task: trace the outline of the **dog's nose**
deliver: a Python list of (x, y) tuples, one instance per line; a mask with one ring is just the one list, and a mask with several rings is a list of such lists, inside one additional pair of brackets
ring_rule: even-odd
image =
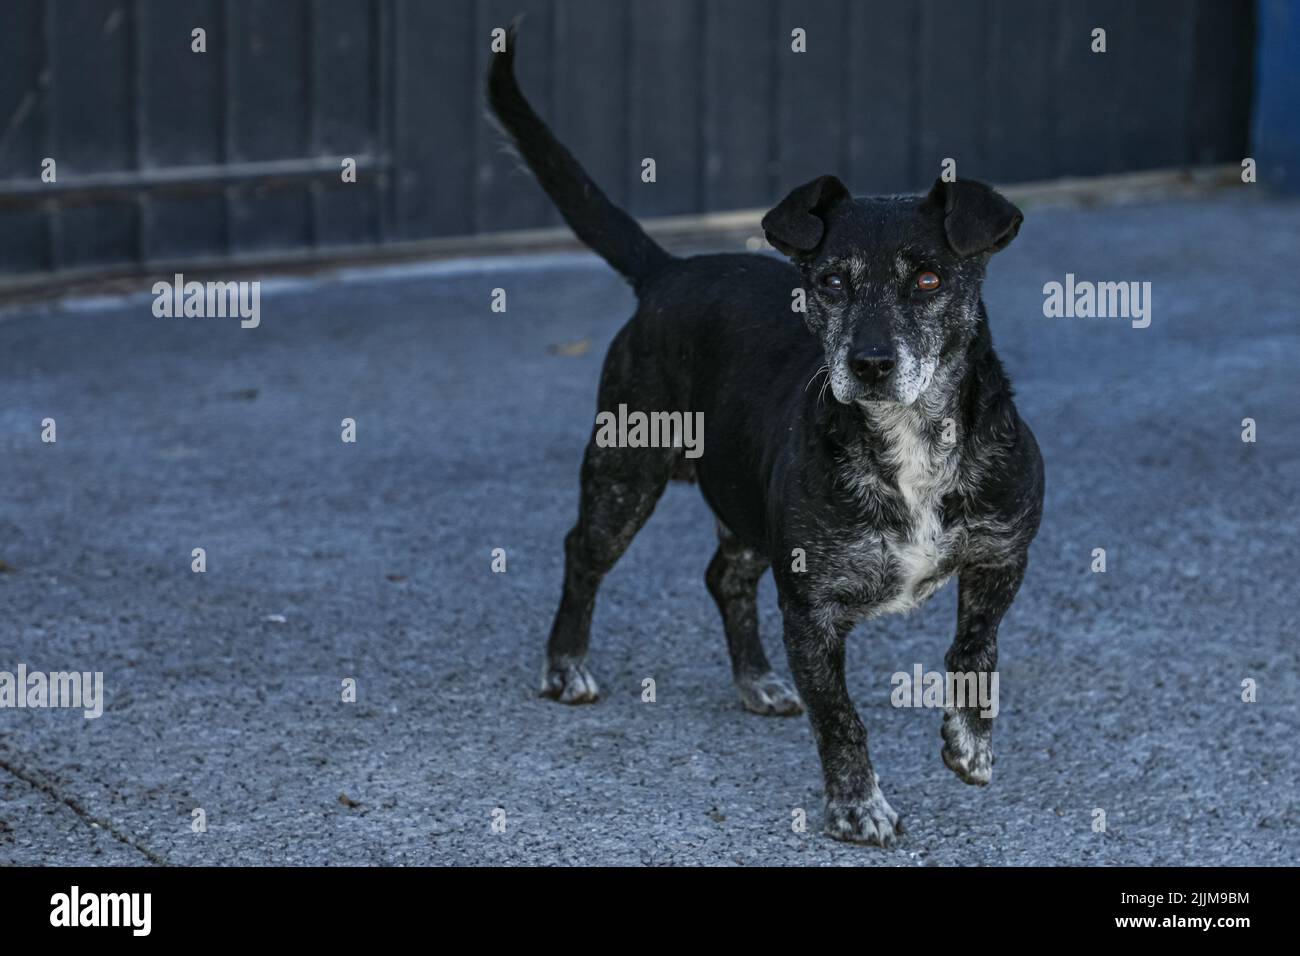
[(876, 345), (859, 349), (850, 358), (850, 368), (856, 378), (865, 385), (871, 386), (883, 380), (895, 367), (895, 354), (893, 349), (886, 345)]

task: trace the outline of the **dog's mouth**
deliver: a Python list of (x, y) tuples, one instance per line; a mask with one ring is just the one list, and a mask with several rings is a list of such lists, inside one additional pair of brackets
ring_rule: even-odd
[(849, 406), (905, 406), (911, 404), (916, 398), (909, 399), (886, 387), (865, 388), (861, 386), (853, 386), (843, 393), (832, 391), (837, 402)]
[(896, 347), (896, 360), (887, 374), (877, 374), (864, 381), (862, 376), (855, 375), (844, 353), (837, 354), (829, 363), (830, 390), (837, 401), (844, 405), (907, 406), (914, 405), (934, 382), (939, 364), (937, 356), (927, 356), (919, 359), (906, 347)]

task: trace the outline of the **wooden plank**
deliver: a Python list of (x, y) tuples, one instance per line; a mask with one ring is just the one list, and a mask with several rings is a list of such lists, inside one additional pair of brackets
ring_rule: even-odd
[(919, 129), (919, 142), (913, 173), (915, 190), (927, 189), (940, 174), (943, 159), (956, 160), (958, 177), (987, 178), (984, 168), (984, 128), (986, 121), (986, 70), (988, 4), (983, 0), (926, 0), (921, 5), (917, 109), (914, 119)]
[[(1053, 82), (1058, 92), (1054, 114), (1055, 167), (1052, 175), (1084, 176), (1103, 174), (1115, 170), (1116, 137), (1122, 106), (1129, 92), (1124, 87), (1123, 62), (1132, 52), (1128, 29), (1130, 3), (1125, 0), (1065, 0), (1055, 6), (1059, 14), (1056, 51), (1053, 64)], [(1095, 27), (1107, 30), (1107, 53), (1093, 53), (1091, 33)]]
[(134, 151), (131, 120), (132, 89), (129, 62), (131, 20), (128, 0), (59, 0), (56, 16), (51, 18), (54, 71), (52, 82), (58, 90), (58, 112), (51, 118), (60, 177), (77, 173), (127, 169), (133, 166)]
[(986, 109), (983, 159), (980, 170), (971, 170), (972, 176), (996, 183), (1024, 182), (1050, 178), (1055, 165), (1053, 127), (1054, 99), (1052, 63), (1056, 38), (1056, 15), (1054, 5), (1037, 0), (1000, 0), (990, 5), (988, 31), (988, 65), (984, 90)]
[[(783, 195), (794, 187), (821, 175), (838, 173), (845, 169), (848, 139), (844, 134), (848, 100), (848, 7), (835, 0), (782, 0), (774, 65), (777, 84), (777, 193)], [(798, 27), (806, 31), (807, 52), (792, 52), (791, 32)]]
[(235, 28), (225, 42), (231, 43), (235, 54), (233, 91), (239, 103), (238, 122), (234, 130), (234, 158), (246, 161), (268, 160), (304, 155), (308, 139), (308, 49), (311, 37), (307, 28), (307, 0), (244, 0), (231, 5)]
[(398, 238), (408, 239), (476, 233), (475, 203), (477, 168), (477, 146), (480, 136), (482, 94), (478, 87), (480, 48), (487, 49), (488, 37), (479, 35), (476, 5), (468, 2), (428, 3), (417, 0), (397, 0), (394, 77), (396, 101), (392, 149), (394, 158), (395, 232)]
[(1189, 161), (1195, 164), (1209, 164), (1228, 161), (1241, 162), (1249, 153), (1250, 102), (1253, 83), (1253, 46), (1256, 24), (1255, 5), (1237, 0), (1198, 0), (1193, 45), (1192, 81), (1189, 96)]
[[(652, 4), (636, 2), (631, 5), (631, 43), (628, 103), (630, 141), (626, 175), (629, 183), (628, 207), (636, 216), (673, 215), (701, 208), (702, 170), (698, 160), (701, 142), (701, 89), (702, 13), (701, 0), (662, 0)], [(656, 183), (642, 182), (642, 161), (647, 158), (656, 160)]]
[[(307, 152), (309, 103), (308, 52), (310, 41), (306, 0), (245, 0), (229, 5), (230, 32), (227, 40), (232, 50), (230, 85), (235, 106), (227, 160), (254, 161), (302, 156)], [(310, 195), (308, 186), (296, 184), (287, 186), (261, 185), (231, 188), (229, 225), (231, 252), (310, 245)]]
[(42, 75), (45, 65), (42, 43), (42, 12), (39, 0), (19, 0), (5, 9), (5, 30), (0, 33), (0, 178), (39, 177), (41, 161), (44, 157), (41, 147), (42, 123), (46, 106)]
[[(223, 156), (222, 112), (223, 78), (222, 47), (226, 42), (218, 0), (180, 0), (163, 5), (136, 3), (136, 13), (140, 15), (137, 31), (140, 41), (139, 82), (141, 126), (139, 148), (140, 166), (148, 168), (219, 164)], [(145, 260), (210, 256), (219, 253), (223, 245), (224, 213), (219, 195), (185, 194), (152, 197), (147, 208), (148, 227), (142, 250)], [(207, 53), (192, 52), (192, 32), (195, 27), (206, 29)]]
[(864, 195), (907, 192), (922, 185), (915, 172), (919, 132), (916, 76), (918, 71), (920, 8), (917, 4), (874, 3), (853, 3), (849, 10), (847, 69), (846, 157), (842, 177), (855, 194)]
[[(312, 15), (311, 61), (313, 122), (310, 153), (314, 156), (353, 157), (378, 151), (378, 127), (373, 121), (373, 82), (382, 39), (376, 32), (378, 23), (373, 14), (375, 4), (343, 0), (313, 0)], [(320, 180), (312, 187), (317, 244), (326, 245), (347, 245), (379, 240), (379, 179), (373, 174), (359, 172), (355, 183), (343, 183), (341, 164), (336, 174)]]
[(1118, 135), (1110, 170), (1160, 168), (1182, 164), (1188, 161), (1190, 89), (1195, 6), (1181, 0), (1146, 0), (1130, 6), (1126, 33), (1112, 39), (1112, 50), (1124, 67), (1122, 110), (1116, 110)]
[[(49, 22), (56, 109), (51, 115), (52, 156), (57, 162), (60, 181), (85, 173), (130, 169), (134, 164), (133, 89), (131, 77), (131, 12), (127, 0), (61, 0)], [(72, 268), (129, 261), (134, 258), (138, 225), (136, 208), (130, 201), (93, 203), (61, 209), (55, 243), (58, 266)]]
[(703, 195), (700, 209), (708, 211), (771, 205), (780, 199), (775, 174), (777, 132), (774, 109), (777, 80), (772, 68), (781, 40), (777, 0), (713, 0), (704, 6), (703, 103), (702, 145), (698, 161), (703, 167)]
[[(6, 6), (6, 30), (0, 33), (0, 178), (23, 178), (39, 181), (41, 161), (45, 155), (42, 145), (47, 106), (41, 76), (45, 63), (42, 36), (43, 14), (39, 0), (18, 0)], [(19, 274), (43, 270), (49, 266), (46, 254), (46, 221), (40, 206), (0, 207), (0, 274)]]
[[(141, 4), (144, 15), (140, 23), (143, 46), (141, 53), (144, 74), (142, 110), (146, 120), (141, 152), (143, 167), (211, 164), (220, 160), (222, 152), (220, 102), (222, 94), (221, 45), (227, 42), (220, 20), (220, 7), (217, 0), (175, 0), (164, 5)], [(191, 52), (191, 31), (200, 26), (207, 31), (208, 53)]]

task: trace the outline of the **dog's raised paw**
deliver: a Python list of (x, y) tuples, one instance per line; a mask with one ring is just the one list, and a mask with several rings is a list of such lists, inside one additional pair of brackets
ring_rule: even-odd
[(743, 706), (747, 711), (766, 716), (796, 716), (803, 713), (803, 704), (797, 692), (786, 681), (770, 671), (765, 674), (737, 679), (737, 686)]
[(827, 801), (825, 828), (826, 834), (841, 841), (875, 845), (885, 848), (891, 848), (905, 831), (900, 817), (887, 802), (878, 786), (873, 785), (872, 791), (868, 796), (858, 799), (832, 798)]
[(543, 673), (540, 695), (570, 705), (594, 703), (599, 698), (599, 690), (596, 681), (584, 663), (571, 661), (547, 665)]
[(990, 782), (992, 776), (993, 754), (990, 735), (978, 733), (971, 729), (967, 718), (957, 712), (949, 711), (944, 714), (941, 732), (944, 742), (941, 754), (944, 764), (967, 784), (983, 786)]

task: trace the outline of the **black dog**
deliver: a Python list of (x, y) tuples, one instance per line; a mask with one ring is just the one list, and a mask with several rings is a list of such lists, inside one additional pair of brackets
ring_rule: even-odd
[[(592, 436), (582, 467), (579, 518), (565, 539), (566, 563), (562, 600), (550, 635), (541, 693), (569, 704), (595, 701), (598, 688), (585, 662), (596, 589), (651, 513), (669, 478), (694, 478), (717, 518), (720, 542), (705, 579), (721, 611), (736, 683), (745, 708), (764, 714), (796, 714), (805, 701), (825, 773), (826, 831), (835, 838), (891, 846), (902, 827), (878, 786), (867, 751), (867, 734), (845, 688), (845, 639), (856, 621), (917, 607), (955, 573), (960, 578), (957, 635), (945, 659), (950, 674), (990, 673), (996, 668), (998, 624), (1018, 591), (1041, 513), (1044, 474), (1035, 439), (1014, 408), (1011, 386), (993, 349), (980, 291), (987, 261), (1014, 238), (1023, 219), (1018, 209), (985, 184), (938, 181), (926, 197), (853, 199), (838, 179), (826, 175), (797, 188), (762, 219), (767, 239), (794, 264), (758, 254), (672, 258), (606, 198), (525, 101), (513, 74), (514, 28), (505, 53), (496, 54), (488, 80), (490, 104), (519, 151), (575, 234), (632, 282), (640, 307), (611, 344), (602, 372), (598, 409), (702, 411), (708, 434), (706, 454), (693, 461), (679, 448), (611, 447)], [(992, 775), (991, 722), (975, 707), (948, 703), (942, 728), (944, 762), (967, 783), (986, 784)], [(772, 567), (784, 620), (784, 643), (799, 695), (772, 671), (757, 633), (756, 583)], [(804, 322), (791, 308), (806, 295)]]

